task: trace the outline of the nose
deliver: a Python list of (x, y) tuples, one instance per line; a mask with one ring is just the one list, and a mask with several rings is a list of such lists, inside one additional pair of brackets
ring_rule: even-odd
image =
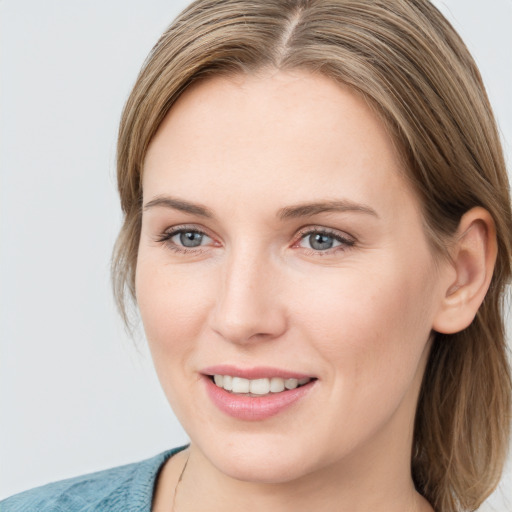
[(247, 254), (238, 254), (233, 253), (228, 259), (221, 273), (219, 290), (211, 316), (211, 326), (215, 332), (225, 339), (233, 343), (242, 344), (275, 339), (284, 333), (287, 328), (287, 318), (285, 308), (280, 299), (281, 295), (279, 274), (278, 269), (265, 258)]

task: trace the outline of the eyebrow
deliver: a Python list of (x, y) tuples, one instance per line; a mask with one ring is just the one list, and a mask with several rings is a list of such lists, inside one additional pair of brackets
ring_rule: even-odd
[(346, 200), (328, 200), (330, 201), (325, 201), (309, 203), (304, 203), (283, 208), (278, 211), (278, 218), (282, 219), (297, 218), (311, 216), (321, 213), (328, 212), (356, 212), (368, 214), (380, 218), (376, 211), (367, 205), (361, 204)]
[(179, 199), (167, 196), (158, 196), (153, 199), (144, 205), (143, 209), (147, 210), (154, 207), (164, 207), (178, 210), (183, 212), (208, 218), (213, 218), (214, 216), (211, 210), (208, 208), (199, 204), (189, 202), (182, 199)]
[[(379, 218), (377, 212), (369, 206), (346, 200), (329, 200), (310, 203), (302, 203), (295, 205), (282, 208), (277, 212), (277, 217), (282, 220), (312, 216), (322, 213), (329, 212), (352, 212), (368, 214)], [(154, 207), (164, 207), (207, 218), (214, 218), (213, 212), (208, 208), (202, 205), (184, 200), (175, 198), (168, 196), (158, 196), (153, 199), (144, 205), (143, 209), (147, 210)]]

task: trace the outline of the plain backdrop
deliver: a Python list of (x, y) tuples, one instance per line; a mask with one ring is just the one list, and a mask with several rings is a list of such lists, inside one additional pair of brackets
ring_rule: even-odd
[[(110, 253), (121, 220), (115, 186), (115, 142), (120, 112), (143, 60), (163, 30), (188, 1), (169, 0), (0, 0), (0, 165), (0, 499), (36, 485), (145, 458), (188, 441), (170, 409), (156, 379), (142, 334), (134, 341), (126, 335), (114, 307), (109, 282)], [(510, 168), (512, 149), (512, 0), (442, 0), (436, 2), (462, 35), (479, 64), (498, 120)], [(481, 510), (512, 511), (512, 475), (510, 464), (499, 490)]]

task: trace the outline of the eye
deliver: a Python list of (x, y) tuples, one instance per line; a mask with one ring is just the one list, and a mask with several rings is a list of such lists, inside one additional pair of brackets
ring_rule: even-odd
[(337, 244), (338, 246), (340, 243), (339, 241), (335, 240), (333, 236), (323, 233), (313, 233), (302, 239), (301, 245), (307, 242), (309, 244), (309, 248), (322, 251), (325, 250), (330, 249)]
[(297, 245), (297, 246), (317, 252), (326, 252), (332, 249), (337, 250), (337, 249), (342, 250), (354, 245), (355, 241), (347, 236), (344, 236), (339, 233), (327, 230), (312, 229), (301, 233), (301, 237)]
[(196, 231), (180, 231), (170, 237), (170, 241), (174, 244), (189, 248), (193, 248), (201, 246), (204, 242), (208, 243), (212, 241), (208, 236), (203, 233)]
[(181, 226), (166, 230), (162, 235), (157, 238), (157, 242), (163, 243), (168, 248), (176, 252), (187, 252), (196, 250), (205, 246), (214, 244), (213, 239), (202, 231), (195, 228), (190, 228)]

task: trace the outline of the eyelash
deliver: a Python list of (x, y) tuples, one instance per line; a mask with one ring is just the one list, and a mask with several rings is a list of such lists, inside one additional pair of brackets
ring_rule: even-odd
[[(301, 247), (307, 255), (320, 256), (329, 255), (339, 251), (346, 251), (355, 245), (356, 241), (351, 237), (342, 235), (338, 232), (325, 228), (315, 228), (309, 227), (297, 232), (298, 239), (292, 245), (293, 248), (301, 248), (299, 244), (309, 236), (317, 234), (327, 236), (340, 243), (340, 245), (324, 250), (318, 250)], [(188, 248), (178, 245), (170, 241), (174, 236), (184, 233), (192, 233), (210, 237), (213, 241), (213, 238), (203, 231), (192, 226), (181, 225), (171, 228), (160, 235), (155, 241), (163, 244), (169, 249), (177, 253), (186, 254), (202, 254), (204, 245), (193, 248)]]
[(306, 253), (307, 255), (320, 256), (332, 255), (334, 253), (347, 250), (354, 246), (356, 242), (352, 237), (344, 236), (337, 231), (326, 228), (317, 228), (309, 227), (298, 232), (298, 240), (291, 247), (300, 247), (300, 243), (308, 237), (317, 234), (327, 236), (340, 243), (340, 245), (335, 247), (324, 250), (317, 250), (309, 248), (302, 248)]
[(204, 246), (199, 246), (195, 248), (187, 248), (183, 246), (178, 245), (170, 241), (175, 236), (182, 233), (191, 233), (203, 235), (213, 239), (213, 238), (203, 231), (191, 226), (181, 225), (183, 226), (177, 226), (173, 228), (168, 229), (157, 238), (156, 241), (165, 245), (169, 249), (177, 253), (186, 254), (194, 253), (195, 254), (202, 254)]

